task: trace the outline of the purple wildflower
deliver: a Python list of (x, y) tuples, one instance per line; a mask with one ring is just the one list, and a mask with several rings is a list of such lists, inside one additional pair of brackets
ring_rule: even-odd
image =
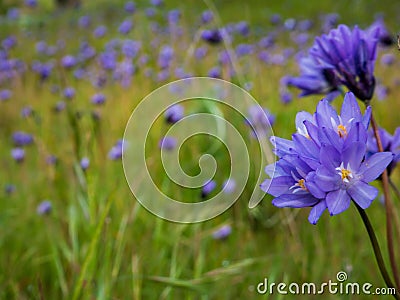
[(61, 60), (61, 64), (64, 68), (69, 69), (75, 66), (77, 62), (76, 58), (74, 56), (70, 55), (65, 55)]
[(14, 146), (19, 147), (21, 147), (32, 144), (34, 140), (32, 135), (21, 131), (18, 131), (13, 133), (12, 138), (14, 145)]
[(209, 180), (204, 184), (202, 188), (201, 195), (202, 198), (206, 198), (209, 194), (213, 192), (213, 191), (216, 187), (216, 182), (213, 180)]
[(367, 208), (378, 193), (377, 189), (368, 184), (379, 176), (393, 159), (394, 154), (390, 152), (381, 152), (368, 156), (366, 145), (367, 139), (367, 132), (370, 116), (370, 106), (363, 117), (356, 99), (352, 93), (347, 93), (343, 103), (340, 116), (325, 98), (320, 102), (314, 115), (304, 112), (299, 112), (296, 117), (297, 133), (293, 134), (291, 141), (276, 137), (271, 138), (271, 142), (275, 145), (275, 153), (280, 158), (276, 164), (275, 173), (273, 165), (267, 166), (265, 170), (271, 179), (267, 179), (261, 186), (263, 190), (275, 197), (272, 203), (279, 207), (312, 207), (309, 217), (309, 223), (316, 224), (324, 210), (328, 209), (331, 215), (339, 214), (349, 207), (352, 200), (363, 209)]
[(50, 201), (46, 200), (40, 203), (37, 208), (37, 214), (40, 215), (45, 215), (50, 213), (52, 209), (52, 205)]
[(118, 30), (120, 33), (125, 35), (129, 33), (131, 30), (133, 26), (132, 21), (130, 20), (124, 20), (120, 25), (118, 29)]
[(123, 142), (122, 140), (118, 140), (116, 144), (112, 147), (108, 154), (108, 158), (112, 160), (117, 160), (121, 159), (122, 155), (123, 147)]
[(126, 12), (130, 13), (134, 13), (136, 9), (136, 6), (134, 2), (132, 1), (128, 1), (127, 3), (126, 1), (124, 8)]
[(12, 92), (11, 91), (7, 89), (2, 89), (4, 90), (0, 90), (0, 101), (4, 101), (10, 99), (12, 95)]
[(246, 120), (246, 124), (250, 126), (251, 130), (252, 136), (256, 137), (258, 135), (263, 135), (261, 136), (267, 135), (269, 134), (271, 130), (271, 126), (274, 122), (275, 120), (275, 116), (270, 113), (268, 109), (261, 107), (257, 105), (252, 105), (248, 110), (249, 117)]
[(205, 24), (209, 23), (213, 20), (214, 16), (212, 12), (213, 11), (208, 10), (203, 12), (202, 12), (201, 16), (201, 20), (203, 24)]
[(166, 109), (164, 115), (166, 122), (173, 124), (177, 122), (183, 118), (184, 113), (184, 109), (182, 105), (178, 104), (174, 104)]
[(201, 35), (201, 38), (205, 41), (212, 45), (219, 44), (222, 40), (222, 36), (219, 29), (207, 30), (203, 30), (203, 31)]
[(173, 150), (176, 146), (177, 145), (177, 141), (176, 138), (169, 136), (165, 136), (160, 140), (158, 145), (160, 149), (164, 149), (169, 151)]
[(89, 16), (85, 15), (85, 16), (80, 17), (78, 21), (78, 23), (79, 27), (84, 28), (88, 28), (90, 26), (91, 20)]
[(14, 193), (16, 189), (15, 185), (11, 184), (7, 184), (4, 189), (5, 193), (8, 195), (12, 194)]
[(84, 169), (84, 171), (87, 170), (90, 164), (90, 162), (89, 158), (85, 157), (83, 157), (80, 161), (80, 165), (83, 171)]
[(65, 98), (70, 100), (74, 98), (76, 93), (74, 88), (70, 87), (66, 87), (68, 88), (65, 88), (63, 94)]
[(14, 160), (19, 163), (23, 161), (25, 157), (25, 150), (21, 148), (13, 148), (11, 151), (11, 155)]
[(231, 234), (232, 230), (231, 226), (229, 225), (223, 225), (212, 233), (213, 238), (217, 240), (224, 240)]
[(226, 194), (231, 194), (235, 191), (236, 185), (236, 181), (234, 179), (230, 178), (223, 183), (223, 192)]
[(105, 103), (106, 99), (105, 95), (101, 93), (96, 93), (98, 94), (93, 95), (91, 99), (91, 102), (96, 105), (101, 105)]
[(101, 26), (96, 27), (94, 31), (93, 32), (94, 37), (99, 38), (104, 37), (107, 32), (107, 28), (103, 25), (99, 25)]

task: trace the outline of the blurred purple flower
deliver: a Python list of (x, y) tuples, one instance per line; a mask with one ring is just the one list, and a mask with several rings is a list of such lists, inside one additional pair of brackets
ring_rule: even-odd
[(126, 12), (130, 13), (134, 13), (136, 9), (136, 6), (134, 2), (132, 1), (128, 1), (127, 3), (126, 1), (124, 8)]
[(133, 26), (132, 21), (130, 20), (124, 20), (120, 25), (118, 29), (118, 30), (120, 33), (125, 35), (129, 33), (131, 30)]
[(239, 57), (247, 55), (252, 54), (254, 50), (254, 46), (250, 44), (238, 44), (236, 48), (236, 53)]
[(112, 147), (108, 154), (108, 158), (112, 160), (117, 160), (121, 159), (122, 155), (123, 147), (123, 140), (121, 139), (122, 140), (118, 140), (116, 144)]
[(8, 195), (12, 194), (14, 193), (16, 189), (15, 185), (11, 184), (7, 184), (4, 189), (5, 193)]
[(207, 55), (207, 51), (208, 52), (206, 47), (199, 47), (194, 51), (194, 55), (197, 60), (201, 60)]
[(160, 149), (164, 149), (169, 151), (174, 149), (176, 147), (177, 143), (177, 142), (176, 138), (169, 136), (165, 136), (160, 140), (158, 145)]
[(285, 20), (283, 25), (284, 25), (285, 30), (289, 31), (293, 31), (296, 28), (297, 22), (295, 19), (291, 18)]
[(268, 135), (271, 131), (271, 126), (274, 124), (275, 120), (275, 116), (269, 112), (269, 110), (258, 105), (252, 105), (248, 110), (248, 118), (245, 120), (247, 125), (251, 126), (251, 132), (254, 137), (258, 135)]
[(166, 109), (164, 115), (166, 122), (173, 124), (177, 122), (183, 118), (184, 114), (184, 109), (182, 105), (178, 104), (174, 104)]
[(89, 158), (85, 157), (83, 157), (80, 161), (80, 165), (83, 171), (84, 169), (84, 171), (87, 170), (90, 164), (90, 162)]
[(37, 0), (25, 0), (24, 3), (25, 5), (31, 8), (35, 8), (37, 5)]
[(222, 40), (222, 36), (219, 29), (215, 29), (209, 30), (207, 29), (202, 31), (201, 38), (205, 41), (212, 45), (219, 44)]
[(214, 231), (212, 235), (214, 239), (219, 240), (223, 240), (225, 239), (231, 234), (232, 230), (231, 226), (229, 225), (223, 225), (215, 231)]
[(250, 28), (247, 22), (245, 21), (241, 21), (235, 25), (235, 31), (244, 36), (247, 36), (249, 34), (250, 30)]
[(234, 179), (230, 178), (231, 179), (227, 179), (223, 184), (223, 192), (226, 194), (231, 194), (235, 191), (236, 185), (236, 181)]
[(85, 15), (85, 16), (80, 17), (78, 21), (78, 23), (79, 27), (84, 28), (88, 28), (90, 26), (91, 20), (89, 16)]
[(50, 213), (52, 209), (52, 205), (50, 201), (46, 200), (40, 203), (37, 208), (37, 214), (40, 215), (45, 215)]
[(75, 66), (77, 62), (76, 58), (74, 56), (70, 55), (65, 55), (61, 60), (61, 65), (65, 68), (69, 69)]
[(395, 61), (395, 56), (391, 53), (386, 53), (381, 56), (381, 60), (380, 61), (382, 65), (387, 66), (393, 65)]
[(160, 68), (165, 69), (169, 67), (174, 56), (174, 51), (172, 47), (168, 45), (164, 45), (160, 50), (158, 58), (158, 64)]
[(74, 88), (70, 87), (68, 87), (64, 89), (63, 94), (66, 99), (70, 100), (74, 98), (76, 93)]
[(0, 90), (0, 101), (5, 101), (10, 99), (12, 95), (12, 92), (11, 91), (7, 89), (2, 89), (4, 90)]
[(20, 14), (20, 13), (18, 8), (10, 8), (7, 12), (7, 18), (10, 20), (15, 20), (19, 18)]
[(168, 21), (170, 23), (175, 23), (179, 22), (180, 16), (181, 18), (181, 13), (179, 9), (172, 9), (174, 10), (170, 10), (167, 15)]
[(216, 187), (216, 182), (213, 180), (209, 180), (204, 184), (202, 188), (201, 195), (202, 198), (206, 198), (209, 194), (213, 192), (213, 191)]
[(375, 91), (376, 93), (376, 97), (378, 101), (382, 101), (386, 99), (388, 95), (389, 91), (388, 87), (387, 87), (382, 84), (378, 84), (376, 87)]
[(201, 15), (201, 20), (203, 24), (205, 24), (209, 23), (213, 20), (214, 16), (212, 12), (213, 11), (207, 10), (205, 11), (203, 11)]
[(163, 5), (163, 0), (150, 0), (151, 5), (155, 6), (159, 6)]
[(270, 18), (270, 23), (273, 25), (277, 25), (281, 23), (282, 21), (282, 19), (280, 15), (278, 14), (273, 14)]
[(17, 131), (13, 133), (12, 138), (14, 146), (19, 147), (27, 146), (28, 145), (32, 144), (34, 140), (32, 135), (21, 131)]
[(105, 103), (106, 99), (105, 95), (101, 93), (96, 93), (96, 94), (92, 96), (91, 101), (93, 104), (97, 105), (101, 105)]
[(49, 165), (56, 165), (58, 161), (58, 158), (57, 157), (53, 155), (49, 155), (48, 157), (47, 155), (46, 162)]
[(104, 37), (107, 32), (107, 28), (103, 25), (99, 25), (101, 26), (96, 27), (94, 31), (93, 32), (94, 37), (99, 38)]
[(21, 148), (13, 148), (11, 151), (11, 155), (14, 160), (19, 163), (23, 161), (25, 157), (25, 150)]
[(208, 77), (215, 78), (221, 78), (222, 76), (222, 72), (220, 67), (216, 66), (212, 68), (208, 71)]
[(55, 112), (60, 112), (64, 110), (66, 106), (66, 103), (63, 101), (58, 101), (55, 105), (53, 109), (54, 109)]
[(25, 106), (21, 109), (21, 113), (20, 113), (22, 118), (26, 118), (30, 117), (33, 113), (33, 110), (31, 106)]

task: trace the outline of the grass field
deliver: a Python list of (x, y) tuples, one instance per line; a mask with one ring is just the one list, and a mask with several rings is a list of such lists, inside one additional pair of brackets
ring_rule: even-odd
[[(146, 95), (164, 84), (188, 75), (207, 76), (214, 67), (219, 68), (221, 78), (247, 88), (250, 94), (276, 117), (273, 128), (275, 135), (288, 138), (295, 130), (294, 117), (299, 110), (314, 112), (320, 96), (297, 98), (298, 91), (292, 88), (293, 101), (284, 104), (280, 97), (280, 80), (284, 75), (297, 75), (296, 52), (307, 49), (321, 30), (327, 13), (338, 13), (338, 23), (367, 28), (381, 12), (388, 29), (395, 34), (400, 22), (400, 4), (396, 1), (274, 1), (168, 1), (159, 7), (137, 0), (135, 13), (124, 11), (124, 1), (85, 1), (80, 9), (56, 11), (50, 1), (39, 1), (35, 9), (19, 4), (19, 18), (0, 16), (0, 62), (12, 59), (11, 67), (0, 65), (0, 92), (7, 90), (12, 94), (0, 100), (0, 294), (1, 299), (320, 299), (365, 299), (364, 295), (260, 295), (255, 287), (266, 278), (271, 281), (320, 283), (335, 279), (338, 271), (346, 271), (351, 282), (369, 282), (375, 287), (384, 287), (366, 232), (354, 206), (334, 218), (325, 213), (315, 227), (307, 222), (308, 209), (278, 209), (271, 204), (272, 197), (266, 196), (255, 209), (248, 209), (248, 201), (255, 184), (255, 172), (263, 167), (254, 162), (250, 179), (242, 195), (230, 209), (212, 220), (196, 224), (179, 224), (160, 219), (141, 206), (128, 189), (120, 157), (110, 159), (110, 151), (123, 136), (126, 124), (133, 110)], [(399, 124), (397, 91), (400, 80), (398, 71), (400, 56), (396, 46), (379, 49), (375, 75), (381, 89), (387, 88), (388, 94), (381, 101), (374, 97), (373, 105), (378, 123), (392, 133)], [(214, 141), (206, 137), (195, 137), (183, 146), (180, 159), (185, 170), (194, 175), (199, 171), (198, 158)], [(249, 34), (232, 31), (232, 44), (211, 45), (200, 38), (201, 30), (237, 24), (242, 21), (248, 22)], [(381, 246), (386, 254), (384, 205), (377, 198), (367, 211), (375, 229)], [(10, 153), (16, 147), (11, 136), (18, 131), (31, 134), (34, 142), (24, 147), (25, 157), (20, 163)], [(149, 157), (159, 157), (158, 140), (169, 127), (159, 119), (148, 137)], [(231, 58), (234, 65), (219, 63), (219, 55), (228, 45), (234, 53), (238, 44), (252, 45), (251, 53)], [(283, 23), (274, 26), (269, 19), (277, 13), (283, 20), (314, 21), (310, 30), (285, 29)], [(162, 189), (170, 194), (201, 201), (199, 189), (189, 190), (167, 184)], [(228, 160), (223, 146), (213, 153), (221, 163), (215, 179), (219, 189), (225, 178)], [(170, 46), (174, 53), (166, 69), (159, 66), (159, 53), (163, 46)], [(140, 42), (138, 52), (124, 57), (120, 45), (128, 39)], [(161, 185), (166, 182), (166, 175), (158, 162), (151, 166), (153, 179)], [(212, 234), (223, 225), (230, 225), (232, 232), (226, 239), (215, 239)], [(201, 23), (201, 12), (211, 9), (215, 19), (208, 24)], [(170, 9), (179, 9), (181, 15), (178, 21), (166, 21)], [(274, 37), (275, 44), (263, 50), (259, 43), (266, 36)], [(97, 92), (105, 95), (105, 104), (92, 104), (91, 99)], [(38, 205), (46, 200), (51, 202), (51, 210), (46, 213), (38, 212)], [(62, 61), (67, 54), (79, 59), (70, 67), (64, 67)], [(123, 20), (131, 20), (133, 26), (126, 34), (119, 32)], [(247, 138), (249, 151), (256, 156), (259, 150), (254, 139)], [(393, 54), (394, 62), (391, 66), (380, 63), (383, 54)], [(184, 114), (208, 109), (187, 103)], [(96, 37), (93, 31), (102, 24), (108, 29), (103, 37)], [(203, 58), (196, 58), (193, 51), (202, 46), (207, 53)], [(116, 66), (108, 68), (101, 63), (102, 54), (117, 56), (103, 60)], [(305, 44), (295, 43), (296, 37), (305, 33), (309, 35)], [(84, 42), (95, 51), (84, 58)], [(232, 112), (224, 110), (224, 118), (238, 120)], [(64, 93), (71, 86), (76, 94), (69, 99)], [(399, 171), (395, 170), (391, 179), (400, 184)], [(258, 57), (265, 50), (271, 59), (263, 61)], [(86, 170), (80, 163), (83, 157), (91, 162)], [(90, 24), (80, 24), (82, 16), (90, 16)], [(43, 63), (51, 67), (48, 77), (44, 76)], [(148, 7), (154, 9), (154, 17), (145, 16)], [(15, 46), (3, 41), (11, 36), (15, 38)], [(44, 41), (46, 51), (38, 50), (38, 41)], [(248, 129), (244, 123), (238, 129), (247, 136)], [(367, 299), (390, 299), (371, 295)], [(341, 102), (337, 99), (332, 103), (338, 108)], [(394, 198), (395, 207), (399, 208), (399, 199)]]

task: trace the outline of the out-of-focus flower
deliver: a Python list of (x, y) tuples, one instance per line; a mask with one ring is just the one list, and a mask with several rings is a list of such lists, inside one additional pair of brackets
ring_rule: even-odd
[(171, 63), (174, 56), (174, 51), (172, 47), (168, 45), (164, 45), (160, 50), (158, 58), (158, 64), (160, 68), (165, 69), (169, 67)]
[(47, 155), (46, 162), (49, 165), (56, 165), (58, 161), (58, 158), (54, 155), (49, 155), (48, 157)]
[(389, 66), (394, 64), (393, 63), (395, 62), (395, 56), (391, 53), (386, 53), (384, 54), (383, 54), (380, 60), (381, 64), (385, 66)]
[(14, 160), (19, 163), (23, 161), (25, 157), (25, 150), (21, 148), (13, 148), (11, 151), (11, 155)]
[(254, 50), (254, 46), (250, 44), (238, 44), (236, 48), (236, 53), (238, 57), (244, 56), (247, 55), (252, 54)]
[(247, 22), (245, 21), (241, 21), (235, 25), (235, 30), (240, 34), (244, 36), (247, 36), (250, 32), (250, 28)]
[(94, 31), (93, 32), (94, 37), (99, 38), (104, 37), (107, 32), (107, 28), (103, 25), (99, 25), (101, 26), (96, 27)]
[(224, 225), (214, 231), (212, 235), (214, 239), (219, 240), (223, 240), (225, 239), (231, 234), (232, 230), (231, 226), (229, 225)]
[(212, 68), (208, 71), (208, 76), (212, 78), (221, 78), (222, 76), (222, 72), (220, 67), (218, 66), (216, 66)]
[(32, 135), (21, 131), (18, 131), (13, 133), (12, 138), (15, 147), (20, 147), (26, 146), (32, 144), (34, 140)]
[(106, 99), (105, 95), (101, 93), (96, 93), (96, 94), (92, 96), (91, 101), (93, 104), (97, 105), (101, 105), (105, 103)]
[(7, 184), (4, 189), (5, 193), (8, 195), (12, 194), (14, 193), (16, 189), (15, 185), (11, 184)]
[(124, 8), (126, 12), (130, 13), (134, 13), (136, 9), (136, 6), (134, 2), (132, 1), (128, 1), (127, 3), (126, 1)]
[(10, 100), (9, 99), (11, 98), (12, 94), (12, 92), (11, 91), (7, 89), (2, 89), (4, 90), (0, 90), (0, 101)]
[(208, 30), (203, 30), (201, 37), (202, 39), (210, 44), (214, 45), (215, 44), (219, 44), (222, 40), (222, 36), (219, 29), (214, 29), (210, 30), (206, 29)]
[(206, 198), (209, 194), (213, 192), (216, 187), (216, 182), (213, 180), (208, 180), (203, 186), (201, 192), (201, 196), (202, 198)]
[(226, 194), (231, 194), (235, 191), (236, 185), (236, 181), (232, 178), (228, 178), (223, 184), (223, 192)]
[(65, 98), (70, 100), (74, 98), (76, 93), (74, 88), (70, 87), (66, 87), (68, 88), (65, 88), (63, 94)]
[(177, 142), (176, 138), (169, 136), (165, 136), (160, 140), (158, 145), (160, 149), (164, 149), (169, 151), (174, 149), (176, 147), (177, 143)]
[(275, 120), (275, 116), (269, 112), (269, 110), (258, 105), (252, 105), (248, 110), (248, 118), (245, 120), (246, 124), (250, 126), (252, 135), (256, 137), (256, 136), (261, 135), (261, 136), (268, 135), (271, 131), (271, 127)]
[(125, 35), (129, 33), (131, 30), (133, 26), (132, 21), (130, 20), (124, 20), (120, 25), (118, 29), (118, 30), (120, 33)]
[(52, 205), (50, 201), (46, 200), (44, 200), (38, 205), (37, 210), (37, 214), (40, 215), (45, 215), (50, 213), (52, 209)]
[(168, 22), (174, 24), (172, 23), (177, 23), (179, 20), (181, 16), (181, 13), (179, 9), (172, 9), (174, 10), (170, 10), (167, 15), (168, 21)]
[(293, 31), (296, 27), (297, 21), (295, 19), (291, 18), (285, 20), (283, 25), (285, 29), (285, 30), (289, 31)]
[(90, 164), (90, 162), (89, 158), (85, 157), (83, 157), (80, 161), (80, 165), (83, 171), (84, 169), (84, 171), (87, 170)]
[(378, 101), (382, 101), (386, 99), (388, 95), (389, 91), (388, 87), (382, 84), (378, 84), (376, 87), (375, 91), (376, 93), (376, 98)]
[(174, 104), (166, 109), (164, 115), (166, 122), (173, 124), (177, 122), (183, 118), (184, 114), (184, 109), (182, 105), (178, 104)]
[(75, 66), (77, 62), (76, 58), (74, 56), (70, 55), (65, 55), (61, 60), (61, 65), (65, 68), (69, 69)]
[(90, 26), (91, 20), (89, 16), (85, 15), (85, 16), (80, 17), (78, 21), (78, 25), (82, 28), (88, 28)]
[(214, 16), (212, 12), (213, 11), (207, 10), (203, 12), (202, 11), (201, 18), (202, 23), (206, 24), (209, 23), (213, 20)]
[(116, 144), (112, 147), (108, 154), (108, 158), (112, 160), (117, 160), (121, 159), (122, 155), (123, 147), (123, 140), (118, 140)]

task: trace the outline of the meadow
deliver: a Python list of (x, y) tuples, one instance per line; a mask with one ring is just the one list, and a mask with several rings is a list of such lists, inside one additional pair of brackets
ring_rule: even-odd
[[(256, 174), (265, 167), (257, 158), (260, 149), (243, 119), (232, 111), (219, 107), (218, 112), (237, 125), (254, 157), (249, 181), (235, 204), (222, 214), (210, 220), (194, 224), (181, 224), (161, 219), (144, 208), (131, 193), (124, 175), (121, 140), (130, 115), (141, 100), (154, 90), (172, 81), (193, 76), (208, 76), (227, 80), (247, 90), (274, 118), (272, 126), (274, 134), (288, 139), (295, 130), (296, 112), (303, 110), (313, 113), (323, 94), (299, 98), (299, 90), (284, 85), (284, 76), (300, 74), (297, 59), (306, 53), (316, 37), (341, 24), (367, 28), (381, 17), (394, 41), (400, 20), (400, 3), (393, 1), (269, 1), (135, 1), (134, 5), (124, 1), (84, 1), (79, 8), (57, 9), (51, 1), (38, 0), (35, 7), (19, 1), (5, 1), (0, 21), (0, 293), (0, 299), (318, 299), (392, 299), (388, 296), (366, 295), (299, 295), (259, 294), (256, 286), (266, 278), (278, 282), (325, 282), (336, 279), (337, 272), (345, 271), (352, 282), (369, 282), (375, 287), (384, 287), (367, 234), (354, 206), (332, 218), (326, 211), (315, 226), (306, 221), (310, 209), (276, 208), (271, 203), (273, 197), (266, 195), (257, 207), (250, 209), (248, 204), (251, 193), (256, 188)], [(202, 198), (202, 188), (186, 189), (169, 183), (159, 160), (159, 140), (170, 126), (161, 115), (154, 125), (146, 143), (152, 177), (164, 192), (188, 202), (200, 202), (220, 190), (230, 168), (226, 149), (207, 136), (193, 137), (183, 144), (180, 158), (183, 169), (194, 176), (199, 172), (198, 157), (210, 149), (219, 164), (215, 178), (216, 188)], [(379, 124), (392, 134), (399, 125), (398, 110), (400, 106), (398, 98), (400, 53), (396, 44), (379, 45), (375, 69), (377, 81), (372, 105)], [(386, 261), (385, 211), (380, 194), (366, 211), (375, 229)], [(203, 105), (184, 103), (184, 113), (213, 112), (205, 100)], [(204, 31), (224, 27), (229, 43), (218, 37), (204, 35)], [(398, 167), (391, 173), (391, 179), (398, 187), (400, 179)], [(393, 194), (394, 207), (399, 210), (399, 199)], [(331, 103), (340, 108), (341, 95)]]

